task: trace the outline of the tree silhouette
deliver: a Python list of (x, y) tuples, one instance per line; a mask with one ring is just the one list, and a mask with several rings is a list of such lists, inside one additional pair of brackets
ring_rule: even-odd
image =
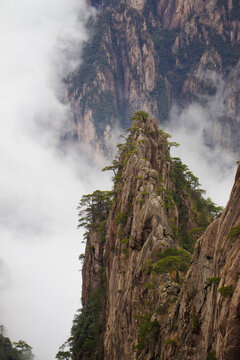
[(13, 342), (14, 347), (20, 354), (20, 358), (24, 360), (31, 360), (35, 357), (34, 356), (32, 353), (32, 347), (25, 342), (26, 341), (20, 340), (17, 342)]

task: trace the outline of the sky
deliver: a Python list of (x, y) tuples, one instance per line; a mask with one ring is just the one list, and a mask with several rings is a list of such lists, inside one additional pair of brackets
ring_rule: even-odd
[[(22, 339), (28, 342), (32, 347), (37, 360), (52, 360), (63, 342), (68, 338), (74, 313), (80, 307), (81, 277), (78, 255), (84, 252), (81, 231), (77, 229), (77, 205), (82, 195), (89, 193), (96, 189), (109, 189), (111, 185), (108, 173), (99, 171), (106, 165), (106, 160), (79, 145), (69, 146), (62, 149), (58, 140), (70, 126), (71, 113), (69, 107), (59, 102), (64, 93), (63, 78), (78, 65), (81, 58), (82, 43), (88, 36), (84, 25), (92, 9), (87, 8), (83, 0), (1, 0), (0, 5), (0, 141), (0, 294), (0, 323), (6, 327), (7, 335), (14, 341)], [(207, 123), (201, 123), (202, 119), (208, 119), (212, 110), (204, 109), (194, 104), (180, 113), (176, 108), (172, 109), (169, 131), (174, 134), (174, 139), (182, 144), (175, 151), (199, 178), (203, 186), (218, 204), (224, 205), (227, 201), (234, 177), (235, 170), (233, 156), (222, 153), (221, 149), (210, 150), (204, 145), (203, 133)]]

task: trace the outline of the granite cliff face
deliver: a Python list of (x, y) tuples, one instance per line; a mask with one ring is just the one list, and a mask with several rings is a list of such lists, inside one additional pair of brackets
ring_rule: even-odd
[[(166, 331), (166, 336), (177, 336), (178, 340), (170, 350), (165, 347), (166, 355), (163, 359), (171, 358), (176, 359), (205, 359), (208, 353), (215, 349), (217, 359), (232, 360), (238, 360), (240, 352), (240, 215), (240, 206), (239, 202), (240, 192), (240, 167), (239, 165), (230, 199), (224, 211), (208, 228), (196, 244), (191, 265), (185, 280), (177, 303), (171, 315), (171, 325)], [(173, 323), (177, 324), (177, 328), (173, 330)]]
[[(120, 145), (120, 156), (110, 168), (115, 171), (112, 207), (101, 222), (97, 220), (88, 233), (83, 271), (83, 310), (75, 319), (72, 331), (71, 346), (74, 359), (129, 360), (205, 359), (232, 360), (238, 359), (240, 342), (239, 334), (240, 318), (239, 245), (240, 223), (239, 218), (240, 172), (239, 168), (229, 202), (225, 210), (210, 225), (196, 243), (192, 259), (190, 253), (194, 239), (215, 216), (218, 210), (212, 202), (202, 199), (197, 180), (181, 161), (170, 157), (169, 148), (173, 144), (167, 140), (168, 135), (158, 128), (157, 121), (149, 118), (144, 112), (137, 112), (134, 117), (134, 121), (125, 144)], [(97, 201), (103, 206), (105, 194)]]
[(88, 23), (91, 39), (84, 46), (82, 57), (82, 63), (79, 69), (67, 78), (66, 101), (71, 104), (75, 121), (75, 133), (81, 141), (92, 143), (98, 150), (107, 152), (111, 146), (111, 134), (116, 126), (126, 128), (131, 114), (141, 108), (160, 120), (162, 124), (168, 120), (169, 112), (173, 102), (183, 108), (194, 102), (200, 103), (208, 111), (210, 126), (208, 142), (212, 145), (219, 143), (224, 147), (235, 151), (239, 150), (239, 118), (240, 94), (239, 89), (240, 55), (240, 5), (238, 0), (213, 0), (209, 1), (199, 0), (194, 1), (178, 0), (126, 0), (124, 1), (92, 0), (88, 2), (99, 10), (98, 15)]

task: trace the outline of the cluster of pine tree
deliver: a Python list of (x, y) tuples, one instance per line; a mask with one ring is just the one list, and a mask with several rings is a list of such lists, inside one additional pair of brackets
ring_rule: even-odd
[(4, 336), (5, 330), (3, 325), (1, 325), (0, 328), (0, 360), (31, 360), (35, 357), (34, 356), (32, 352), (32, 347), (22, 340), (20, 340), (17, 342), (11, 342), (11, 341), (8, 337)]

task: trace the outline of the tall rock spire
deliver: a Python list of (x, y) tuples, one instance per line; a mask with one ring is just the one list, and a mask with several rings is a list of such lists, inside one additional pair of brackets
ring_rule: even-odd
[(114, 169), (114, 187), (112, 192), (96, 192), (87, 196), (87, 200), (92, 198), (94, 221), (89, 227), (83, 271), (83, 308), (81, 314), (75, 318), (72, 333), (72, 350), (74, 359), (101, 359), (110, 360), (137, 359), (142, 360), (159, 359), (204, 359), (217, 353), (217, 358), (223, 360), (234, 360), (238, 350), (239, 274), (239, 169), (228, 205), (221, 216), (217, 216), (197, 242), (191, 263), (191, 250), (194, 239), (218, 213), (219, 209), (209, 200), (202, 198), (197, 179), (179, 159), (170, 157), (169, 148), (176, 144), (169, 141), (169, 135), (159, 129), (157, 121), (141, 110), (132, 117), (133, 122), (125, 143), (119, 145), (119, 155), (107, 169)]

